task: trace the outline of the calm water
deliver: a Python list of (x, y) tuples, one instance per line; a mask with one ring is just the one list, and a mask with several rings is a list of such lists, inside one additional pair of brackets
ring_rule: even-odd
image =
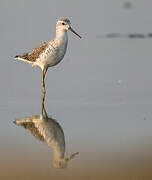
[[(124, 4), (121, 0), (83, 1), (78, 0), (74, 1), (66, 0), (53, 2), (49, 0), (41, 1), (1, 0), (0, 7), (1, 64), (0, 69), (1, 92), (0, 97), (1, 126), (0, 147), (0, 179), (6, 180), (11, 179), (23, 179), (27, 180), (34, 179), (79, 179), (130, 180), (152, 180), (152, 83), (151, 79), (152, 75), (152, 66), (151, 55), (152, 39), (131, 39), (124, 38), (110, 39), (102, 38), (102, 35), (109, 33), (141, 33), (146, 34), (151, 32), (152, 28), (151, 18), (152, 14), (151, 9), (152, 4), (149, 0), (142, 1), (132, 0), (133, 4), (130, 8), (124, 8)], [(45, 103), (45, 107), (49, 117), (51, 117), (59, 123), (63, 130), (65, 138), (65, 155), (68, 156), (75, 152), (80, 152), (76, 157), (69, 162), (67, 169), (55, 169), (53, 166), (53, 153), (52, 148), (41, 142), (31, 135), (29, 131), (13, 124), (13, 120), (41, 114), (41, 70), (38, 68), (33, 68), (29, 65), (22, 62), (16, 61), (12, 58), (17, 54), (27, 51), (44, 41), (53, 38), (55, 34), (55, 25), (58, 18), (67, 17), (71, 20), (73, 27), (84, 39), (81, 40), (69, 32), (69, 41), (67, 54), (64, 59), (58, 66), (49, 69), (46, 79), (47, 91)]]

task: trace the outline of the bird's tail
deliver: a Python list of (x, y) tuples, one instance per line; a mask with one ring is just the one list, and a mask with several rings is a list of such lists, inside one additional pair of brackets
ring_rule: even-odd
[(26, 54), (20, 54), (22, 55), (17, 55), (13, 58), (19, 60), (32, 64), (32, 62), (28, 59)]

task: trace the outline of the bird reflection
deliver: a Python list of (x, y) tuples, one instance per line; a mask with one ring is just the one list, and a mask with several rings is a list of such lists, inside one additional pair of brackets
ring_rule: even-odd
[(45, 94), (43, 94), (41, 106), (41, 114), (39, 115), (33, 115), (29, 117), (24, 118), (15, 120), (14, 122), (16, 125), (23, 126), (24, 128), (29, 130), (31, 134), (39, 140), (45, 142), (48, 146), (53, 148), (53, 166), (56, 168), (66, 168), (69, 161), (75, 157), (78, 153), (79, 152), (74, 153), (68, 157), (65, 157), (65, 139), (63, 130), (59, 123), (54, 119), (53, 120), (50, 116), (49, 118), (45, 109), (44, 103), (45, 99)]

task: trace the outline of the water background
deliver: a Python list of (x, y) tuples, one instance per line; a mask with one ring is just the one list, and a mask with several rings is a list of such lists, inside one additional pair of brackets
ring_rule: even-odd
[[(122, 38), (112, 39), (102, 38), (102, 35), (109, 33), (141, 33), (146, 34), (152, 32), (152, 10), (151, 12), (152, 2), (147, 0), (142, 1), (132, 0), (132, 5), (129, 9), (124, 7), (124, 1), (120, 0), (69, 1), (71, 0), (54, 1), (46, 0), (42, 1), (30, 0), (0, 0), (0, 47), (1, 51), (0, 56), (1, 60), (0, 71), (0, 112), (1, 116), (0, 137), (0, 179), (23, 179), (27, 180), (40, 179), (103, 179), (107, 180), (112, 179), (121, 179), (125, 180), (140, 179), (148, 180), (152, 178), (152, 81), (152, 47), (152, 39), (134, 39)], [(42, 143), (37, 140), (30, 134), (22, 128), (14, 125), (12, 120), (32, 115), (39, 115), (41, 111), (41, 70), (38, 68), (33, 68), (29, 65), (13, 59), (15, 55), (28, 51), (44, 41), (54, 38), (55, 34), (55, 27), (56, 21), (61, 17), (67, 17), (71, 20), (72, 26), (83, 38), (81, 40), (76, 36), (70, 32), (68, 33), (69, 39), (68, 50), (64, 59), (61, 63), (51, 69), (47, 72), (46, 81), (47, 88), (46, 107), (48, 114), (57, 120), (61, 125), (64, 131), (66, 140), (66, 155), (79, 150), (79, 156), (69, 162), (68, 168), (64, 170), (57, 170), (52, 167), (52, 150)]]

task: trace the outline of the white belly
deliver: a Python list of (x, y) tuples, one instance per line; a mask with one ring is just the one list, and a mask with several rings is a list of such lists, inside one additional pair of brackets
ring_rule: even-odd
[(57, 51), (52, 53), (47, 57), (46, 62), (49, 67), (54, 66), (60, 62), (63, 58), (66, 52), (66, 49), (62, 50), (63, 49), (57, 49), (59, 50), (55, 50)]

